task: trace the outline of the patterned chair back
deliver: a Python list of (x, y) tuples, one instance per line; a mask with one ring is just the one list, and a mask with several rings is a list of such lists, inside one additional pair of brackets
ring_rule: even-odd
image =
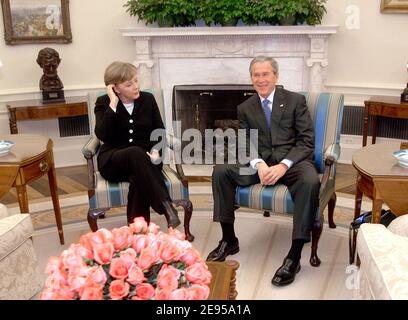
[(315, 133), (315, 144), (314, 161), (319, 173), (322, 173), (324, 169), (324, 153), (328, 146), (332, 144), (339, 144), (340, 140), (341, 126), (343, 114), (344, 96), (341, 94), (318, 92), (299, 92), (305, 96), (311, 117), (314, 123)]

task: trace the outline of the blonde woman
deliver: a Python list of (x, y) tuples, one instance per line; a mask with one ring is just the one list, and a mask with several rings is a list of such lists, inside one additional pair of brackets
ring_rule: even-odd
[(164, 214), (172, 227), (177, 227), (180, 223), (177, 212), (173, 206), (161, 172), (162, 164), (155, 164), (160, 157), (159, 151), (151, 149), (158, 142), (149, 140), (153, 130), (164, 127), (157, 104), (153, 95), (139, 90), (136, 67), (129, 63), (116, 61), (110, 64), (105, 71), (104, 80), (107, 87), (107, 94), (98, 98), (94, 109), (96, 118), (95, 134), (103, 142), (97, 159), (99, 172), (107, 181), (118, 182), (129, 181), (129, 189), (127, 211), (127, 219), (130, 224), (135, 217), (143, 216), (148, 223), (150, 219), (150, 207), (160, 214)]

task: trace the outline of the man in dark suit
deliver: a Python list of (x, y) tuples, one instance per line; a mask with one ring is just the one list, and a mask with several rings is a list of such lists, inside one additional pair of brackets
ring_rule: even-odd
[(314, 141), (314, 127), (303, 95), (285, 90), (275, 86), (278, 79), (278, 64), (273, 58), (262, 56), (252, 59), (250, 66), (250, 73), (253, 86), (257, 93), (243, 103), (238, 106), (238, 117), (241, 129), (245, 129), (248, 137), (250, 129), (258, 129), (258, 157), (251, 159), (249, 164), (254, 170), (254, 174), (241, 175), (243, 164), (229, 165), (219, 165), (215, 166), (212, 177), (212, 185), (214, 201), (214, 221), (221, 222), (222, 234), (222, 239), (217, 247), (208, 256), (207, 261), (224, 261), (227, 256), (239, 252), (239, 244), (234, 229), (234, 207), (235, 191), (237, 186), (245, 186), (260, 183), (264, 185), (273, 185), (279, 182), (284, 184), (288, 187), (295, 204), (293, 224), (292, 245), (280, 268), (276, 271), (271, 283), (278, 286), (286, 285), (292, 282), (300, 268), (301, 252), (304, 244), (310, 241), (310, 234), (318, 207), (318, 199), (320, 183), (313, 163)]

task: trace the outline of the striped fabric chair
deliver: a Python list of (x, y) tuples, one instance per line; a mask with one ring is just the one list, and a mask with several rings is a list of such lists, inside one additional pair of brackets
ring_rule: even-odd
[[(333, 220), (333, 213), (336, 202), (335, 185), (335, 164), (340, 155), (340, 146), (339, 144), (344, 102), (343, 94), (317, 93), (301, 92), (305, 95), (310, 113), (315, 125), (315, 143), (314, 162), (320, 176), (321, 180), (319, 212), (316, 215), (316, 220), (313, 227), (312, 234), (312, 250), (310, 260), (312, 266), (319, 266), (321, 262), (317, 255), (318, 242), (323, 228), (323, 211), (328, 204), (328, 211), (329, 225), (332, 229), (336, 227)], [(264, 216), (270, 216), (269, 211), (282, 214), (294, 214), (294, 204), (288, 189), (285, 185), (279, 184), (272, 186), (263, 186), (260, 184), (244, 187), (238, 187), (236, 191), (236, 206), (254, 209), (264, 210)]]
[[(89, 189), (88, 193), (89, 199), (88, 223), (92, 231), (98, 230), (97, 219), (105, 217), (105, 212), (112, 208), (126, 206), (127, 200), (129, 183), (125, 182), (121, 183), (115, 183), (107, 181), (102, 177), (97, 169), (97, 154), (101, 143), (94, 134), (83, 148), (82, 152), (87, 161), (89, 182)], [(165, 183), (175, 206), (180, 206), (184, 208), (184, 226), (186, 237), (189, 241), (193, 241), (194, 237), (190, 232), (189, 228), (193, 207), (189, 197), (188, 182), (183, 172), (181, 164), (174, 164), (175, 171), (170, 166), (164, 163), (162, 171), (165, 178)], [(148, 89), (146, 90), (154, 95), (156, 100), (164, 123), (166, 124), (163, 99), (163, 92), (159, 89)], [(90, 127), (93, 129), (95, 125), (95, 119), (93, 109), (97, 97), (105, 93), (104, 92), (99, 94), (89, 93), (89, 105), (92, 108), (89, 113), (90, 119)], [(173, 150), (175, 140), (172, 136), (168, 135), (167, 140), (169, 145), (169, 149)]]

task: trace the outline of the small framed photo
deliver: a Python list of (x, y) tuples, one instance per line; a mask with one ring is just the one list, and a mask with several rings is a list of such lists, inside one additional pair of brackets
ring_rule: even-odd
[(382, 0), (381, 3), (381, 12), (384, 13), (408, 13), (408, 0)]
[(31, 43), (68, 43), (72, 42), (72, 37), (70, 24), (69, 7), (69, 0), (1, 0), (4, 25), (5, 41), (8, 45)]

